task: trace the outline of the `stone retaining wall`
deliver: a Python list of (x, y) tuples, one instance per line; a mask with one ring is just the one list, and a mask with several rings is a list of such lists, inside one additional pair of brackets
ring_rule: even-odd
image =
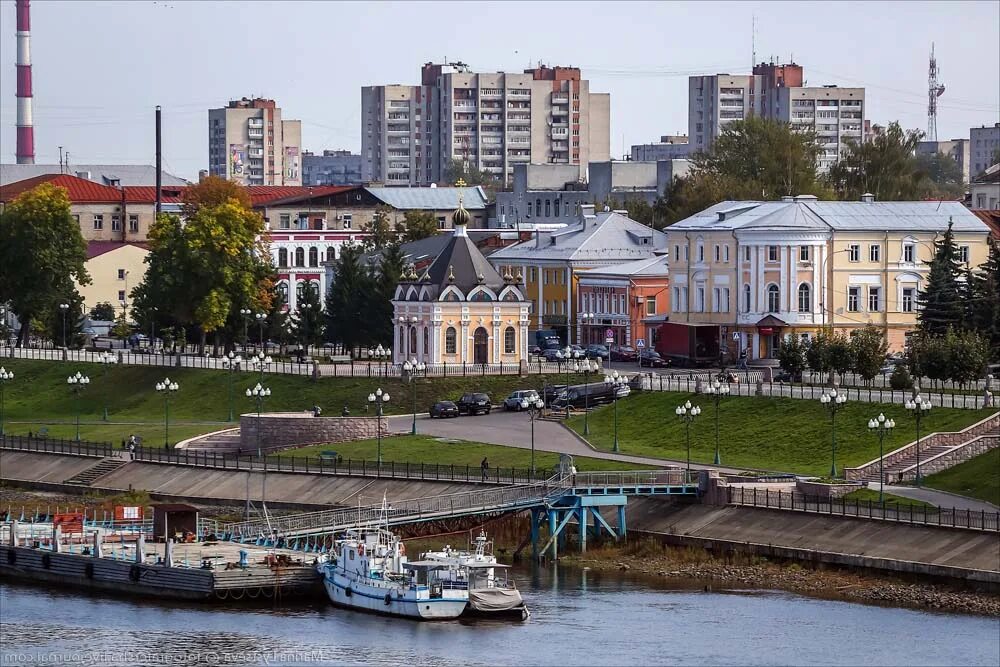
[[(309, 411), (301, 413), (269, 413), (260, 415), (261, 441), (262, 450), (270, 451), (297, 446), (314, 444), (335, 443), (376, 438), (378, 430), (378, 417), (314, 417)], [(240, 416), (240, 446), (243, 452), (250, 453), (256, 451), (258, 418), (256, 414), (245, 414)], [(381, 433), (389, 436), (389, 418), (382, 416)]]
[[(920, 471), (922, 477), (948, 469), (983, 454), (1000, 445), (1000, 436), (993, 435), (981, 437), (940, 455), (921, 462)], [(916, 477), (916, 464), (898, 473), (898, 481), (915, 481)]]
[(863, 483), (837, 484), (829, 484), (818, 482), (799, 480), (796, 483), (796, 491), (806, 495), (825, 499), (830, 498), (840, 498), (853, 491), (863, 488)]

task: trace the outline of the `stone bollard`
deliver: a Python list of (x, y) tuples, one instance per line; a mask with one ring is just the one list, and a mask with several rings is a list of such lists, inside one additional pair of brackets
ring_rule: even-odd
[(56, 525), (53, 527), (52, 546), (51, 550), (55, 553), (61, 553), (61, 540), (62, 536), (61, 527), (62, 526)]
[(168, 537), (165, 543), (164, 562), (164, 567), (172, 567), (173, 545), (173, 539)]
[(755, 392), (755, 396), (760, 397), (764, 395), (763, 388), (763, 381), (759, 379), (756, 383)]
[(102, 558), (102, 539), (100, 531), (95, 531), (93, 534), (93, 539), (92, 556), (96, 558)]
[(315, 360), (313, 360), (312, 365), (312, 380), (315, 381), (320, 377), (320, 370), (319, 363)]
[(136, 551), (135, 562), (138, 564), (143, 564), (145, 559), (145, 545), (144, 534), (139, 534), (136, 544)]
[(696, 378), (695, 393), (698, 394), (702, 394), (704, 389), (702, 379), (701, 377)]
[(12, 520), (10, 523), (10, 531), (9, 547), (18, 547), (19, 545), (18, 534), (19, 522), (16, 520)]

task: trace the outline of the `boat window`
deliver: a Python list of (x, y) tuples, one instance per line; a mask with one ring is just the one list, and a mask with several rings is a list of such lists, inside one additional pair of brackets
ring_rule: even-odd
[(354, 560), (355, 556), (355, 553), (353, 549), (349, 551), (349, 558), (350, 560)]

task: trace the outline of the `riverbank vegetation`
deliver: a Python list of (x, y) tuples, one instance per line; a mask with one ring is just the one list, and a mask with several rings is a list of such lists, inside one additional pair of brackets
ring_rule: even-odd
[(1000, 448), (995, 448), (990, 451), (947, 470), (926, 477), (923, 484), (927, 487), (976, 498), (1000, 507)]

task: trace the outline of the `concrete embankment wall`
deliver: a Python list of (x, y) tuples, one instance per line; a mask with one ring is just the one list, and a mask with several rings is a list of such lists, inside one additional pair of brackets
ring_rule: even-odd
[(1000, 536), (994, 533), (766, 509), (731, 506), (684, 505), (652, 498), (636, 498), (629, 501), (627, 512), (630, 531), (651, 534), (673, 545), (703, 548), (718, 552), (735, 552), (876, 570), (915, 574), (974, 583), (1000, 592)]

